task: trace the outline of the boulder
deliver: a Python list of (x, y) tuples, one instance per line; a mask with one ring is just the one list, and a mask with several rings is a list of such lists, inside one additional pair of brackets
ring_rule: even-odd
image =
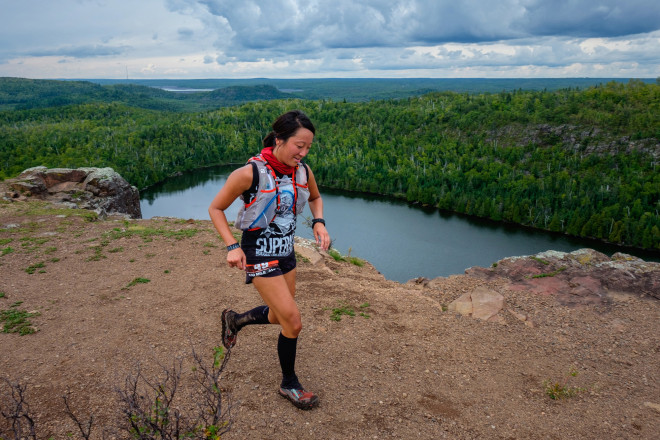
[(471, 295), (470, 293), (465, 293), (455, 300), (451, 302), (448, 306), (448, 311), (458, 313), (464, 316), (468, 316), (472, 315), (473, 309)]
[(503, 320), (498, 314), (502, 309), (504, 305), (504, 297), (499, 293), (484, 287), (478, 287), (471, 292), (462, 295), (448, 305), (448, 311), (458, 313), (464, 316), (469, 316), (486, 321), (502, 322)]
[(8, 179), (5, 184), (16, 193), (9, 195), (13, 199), (27, 197), (40, 199), (69, 207), (94, 210), (101, 215), (112, 214), (123, 214), (133, 218), (141, 218), (139, 192), (136, 187), (132, 186), (116, 172), (111, 168), (80, 168), (76, 169), (60, 168), (49, 169), (42, 166), (25, 170), (16, 179)]
[(504, 303), (504, 297), (499, 293), (484, 287), (479, 287), (471, 293), (473, 311), (472, 316), (477, 319), (488, 320), (498, 314), (503, 307)]

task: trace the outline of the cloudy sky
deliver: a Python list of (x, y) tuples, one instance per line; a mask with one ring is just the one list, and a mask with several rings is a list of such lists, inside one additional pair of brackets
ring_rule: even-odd
[(245, 78), (406, 77), (582, 77), (655, 78), (660, 76), (660, 1), (656, 0), (0, 0), (0, 76), (39, 78), (163, 78)]

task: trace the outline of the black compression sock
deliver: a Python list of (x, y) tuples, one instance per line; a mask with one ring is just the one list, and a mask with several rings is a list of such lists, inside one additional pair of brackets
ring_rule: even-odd
[(287, 338), (281, 333), (280, 333), (277, 346), (279, 359), (282, 371), (283, 379), (280, 387), (288, 389), (294, 388), (299, 389), (302, 387), (295, 373), (295, 364), (297, 345), (297, 338)]
[(259, 324), (269, 324), (268, 315), (269, 310), (268, 306), (260, 306), (241, 314), (237, 314), (234, 318), (234, 322), (236, 326), (236, 332), (246, 325)]

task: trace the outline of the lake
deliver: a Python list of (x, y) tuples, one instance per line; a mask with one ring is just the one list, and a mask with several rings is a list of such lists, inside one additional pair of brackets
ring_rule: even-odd
[[(488, 267), (502, 258), (521, 255), (529, 255), (548, 250), (570, 252), (587, 246), (611, 256), (614, 252), (625, 252), (647, 260), (660, 261), (658, 253), (620, 247), (593, 240), (582, 239), (454, 214), (450, 214), (387, 198), (322, 189), (325, 217), (334, 248), (344, 255), (349, 254), (370, 261), (387, 279), (402, 282), (419, 277), (432, 278), (464, 273), (464, 269), (475, 266)], [(174, 177), (141, 192), (141, 206), (143, 219), (162, 216), (190, 219), (209, 220), (208, 206), (233, 168), (227, 166), (202, 169)], [(312, 232), (299, 217), (297, 236), (312, 238)], [(230, 221), (234, 221), (240, 205), (238, 200), (225, 212)], [(312, 217), (307, 207), (304, 217)]]

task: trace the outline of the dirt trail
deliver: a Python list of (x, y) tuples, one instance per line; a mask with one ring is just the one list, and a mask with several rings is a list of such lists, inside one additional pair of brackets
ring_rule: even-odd
[[(658, 301), (628, 296), (612, 296), (606, 304), (567, 308), (550, 297), (506, 290), (498, 280), (488, 283), (463, 275), (436, 280), (431, 288), (388, 281), (368, 264), (361, 267), (327, 258), (318, 263), (299, 261), (297, 296), (304, 327), (300, 337), (297, 370), (303, 384), (321, 396), (320, 408), (302, 412), (277, 395), (279, 368), (276, 352), (277, 326), (251, 326), (241, 332), (222, 380), (233, 401), (233, 429), (222, 438), (292, 438), (555, 439), (654, 438), (660, 430), (660, 310)], [(176, 357), (184, 357), (184, 369), (190, 370), (190, 347), (209, 356), (220, 341), (219, 313), (227, 306), (242, 311), (261, 303), (253, 287), (244, 285), (242, 273), (225, 266), (226, 251), (209, 221), (187, 221), (173, 219), (89, 221), (68, 211), (53, 211), (33, 201), (0, 204), (0, 311), (20, 301), (20, 309), (41, 313), (30, 319), (39, 331), (28, 336), (0, 333), (0, 375), (28, 385), (27, 398), (37, 424), (39, 438), (61, 438), (77, 429), (65, 415), (61, 396), (67, 393), (76, 413), (95, 415), (93, 438), (101, 438), (102, 429), (117, 422), (117, 389), (139, 360), (146, 372), (158, 372), (158, 362), (169, 366)], [(505, 323), (484, 322), (443, 311), (452, 300), (482, 284), (505, 296), (506, 307), (530, 316), (533, 326), (504, 313)], [(574, 397), (554, 401), (543, 391), (546, 379), (580, 388)], [(332, 310), (354, 309), (357, 316), (331, 320)]]

